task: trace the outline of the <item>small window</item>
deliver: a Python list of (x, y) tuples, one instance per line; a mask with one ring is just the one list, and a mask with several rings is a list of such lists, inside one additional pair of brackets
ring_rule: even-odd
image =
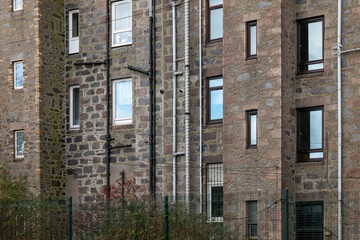
[(247, 111), (247, 148), (257, 148), (257, 110), (250, 110), (252, 111)]
[(13, 0), (13, 11), (15, 11), (22, 10), (23, 8), (23, 0)]
[(323, 240), (324, 236), (323, 228), (324, 230), (323, 215), (323, 202), (300, 202), (296, 204), (296, 240), (306, 240), (310, 239)]
[(125, 79), (121, 80), (117, 80), (113, 82), (113, 108), (114, 120), (114, 124), (131, 124), (132, 122), (132, 80), (130, 79)]
[(257, 58), (257, 21), (250, 21), (252, 22), (247, 22), (247, 59)]
[(17, 62), (14, 62), (13, 66), (14, 78), (14, 89), (22, 89), (23, 87), (23, 62), (21, 61)]
[(210, 78), (208, 83), (209, 85), (208, 90), (209, 88), (208, 97), (208, 123), (221, 123), (223, 118), (223, 78), (221, 77), (218, 77), (214, 78)]
[(323, 46), (324, 40), (323, 41), (324, 31), (324, 26), (323, 28), (324, 18), (322, 17), (317, 17), (298, 21), (298, 73), (300, 74), (304, 73), (313, 72), (323, 71), (324, 65), (324, 50)]
[(15, 157), (18, 158), (23, 158), (24, 156), (24, 152), (25, 138), (24, 140), (25, 134), (23, 130), (19, 130), (21, 131), (15, 131)]
[(208, 0), (209, 18), (209, 41), (217, 40), (221, 40), (223, 37), (223, 1), (221, 0)]
[(126, 0), (122, 1), (116, 2), (112, 4), (112, 46), (118, 46), (127, 45), (132, 43), (132, 2), (129, 0)]
[(79, 52), (79, 10), (69, 11), (69, 52), (70, 54)]
[(70, 127), (72, 128), (76, 128), (80, 127), (80, 91), (79, 85), (75, 85), (77, 86), (71, 86), (70, 89)]
[(298, 118), (298, 129), (297, 133), (298, 137), (298, 162), (315, 161), (319, 161), (323, 160), (323, 107), (316, 107), (312, 108), (305, 108), (297, 110)]
[(223, 166), (222, 162), (217, 164), (208, 164), (207, 167), (207, 214), (209, 222), (223, 222)]
[(258, 238), (258, 218), (257, 201), (248, 201), (247, 204), (247, 231), (248, 239)]

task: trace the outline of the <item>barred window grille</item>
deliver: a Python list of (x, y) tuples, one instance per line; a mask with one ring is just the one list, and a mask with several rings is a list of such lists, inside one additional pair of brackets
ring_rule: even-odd
[(324, 240), (323, 234), (324, 236), (323, 227), (323, 202), (298, 202), (296, 209), (296, 240)]
[(207, 211), (208, 221), (213, 222), (223, 222), (223, 164), (208, 164), (207, 167)]

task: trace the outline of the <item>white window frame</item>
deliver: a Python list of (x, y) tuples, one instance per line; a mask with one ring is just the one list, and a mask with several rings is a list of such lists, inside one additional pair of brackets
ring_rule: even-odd
[[(70, 114), (70, 128), (79, 128), (80, 126), (80, 122), (78, 125), (74, 125), (73, 123), (74, 117), (74, 113), (73, 109), (74, 105), (74, 97), (73, 95), (74, 89), (80, 89), (80, 86), (78, 85), (73, 85), (75, 86), (70, 86), (70, 112), (69, 110)], [(79, 93), (79, 107), (80, 105), (80, 91)], [(79, 114), (80, 116), (80, 111)]]
[(132, 31), (132, 23), (130, 28), (118, 30), (115, 30), (116, 12), (115, 10), (116, 6), (124, 4), (130, 3), (131, 19), (131, 24), (132, 22), (132, 1), (130, 0), (122, 0), (124, 1), (120, 1), (112, 3), (112, 47), (116, 47), (121, 46), (130, 45), (132, 44), (132, 40), (129, 42), (124, 43), (120, 44), (114, 44), (114, 35), (117, 33)]
[[(16, 86), (16, 73), (17, 73), (16, 69), (16, 65), (20, 63), (22, 63), (22, 65), (24, 65), (23, 61), (16, 61), (14, 62), (13, 63), (13, 72), (14, 76), (13, 74), (14, 78), (13, 76), (14, 80), (14, 89), (23, 89), (24, 83), (24, 74), (21, 75), (23, 75), (23, 82), (22, 86)], [(22, 72), (24, 73), (24, 71)]]
[[(121, 125), (132, 124), (132, 116), (129, 118), (120, 118), (116, 119), (116, 83), (123, 82), (132, 82), (132, 78), (125, 78), (127, 79), (114, 80), (113, 83), (112, 87), (113, 89), (112, 94), (113, 92), (113, 99), (112, 97), (113, 103), (113, 124), (116, 125)], [(131, 89), (132, 94), (131, 92), (132, 100), (131, 98), (132, 104), (132, 108), (133, 106), (133, 90)]]
[[(214, 187), (223, 187), (223, 163), (217, 163), (215, 164), (208, 164), (207, 167), (207, 221), (210, 222), (223, 222), (223, 217), (212, 217), (211, 212), (212, 214), (212, 199), (211, 188)], [(211, 170), (213, 170), (215, 175), (216, 174), (220, 174), (220, 176), (218, 176), (216, 181), (212, 181), (210, 180)]]
[(17, 140), (17, 133), (23, 132), (24, 134), (24, 153), (25, 155), (25, 131), (23, 130), (16, 130), (18, 131), (14, 131), (15, 139), (15, 158), (24, 158), (24, 155), (19, 155), (18, 154), (17, 147), (18, 149)]
[[(79, 30), (80, 24), (80, 19), (79, 10), (71, 10), (73, 11), (69, 11), (69, 48), (69, 54), (79, 53), (79, 44), (80, 28)], [(72, 30), (73, 16), (76, 12), (78, 15), (78, 26), (79, 36), (75, 37), (72, 36), (73, 33)]]
[[(23, 0), (13, 0), (13, 11), (16, 11), (23, 10)], [(20, 6), (17, 5), (19, 4)]]

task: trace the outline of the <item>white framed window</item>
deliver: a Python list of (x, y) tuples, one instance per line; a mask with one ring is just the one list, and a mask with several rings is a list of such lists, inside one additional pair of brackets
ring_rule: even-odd
[(13, 0), (13, 11), (15, 11), (22, 10), (23, 8), (23, 0)]
[(70, 54), (79, 52), (79, 10), (74, 10), (69, 12), (69, 52)]
[(216, 164), (208, 164), (207, 167), (207, 220), (210, 222), (223, 222), (223, 163), (218, 163)]
[(15, 139), (15, 157), (18, 158), (23, 158), (24, 156), (24, 151), (25, 141), (24, 136), (25, 138), (25, 134), (24, 130), (14, 131)]
[(133, 79), (129, 78), (127, 79), (117, 80), (113, 81), (113, 116), (114, 122), (113, 120), (114, 125), (132, 124), (132, 80)]
[(112, 46), (117, 46), (128, 45), (132, 43), (132, 1), (130, 0), (122, 0), (124, 1), (114, 2), (112, 5)]
[(23, 87), (23, 61), (13, 62), (14, 81), (14, 89), (22, 89)]
[(70, 86), (70, 128), (79, 128), (80, 126), (80, 90), (79, 85), (74, 85), (76, 86)]

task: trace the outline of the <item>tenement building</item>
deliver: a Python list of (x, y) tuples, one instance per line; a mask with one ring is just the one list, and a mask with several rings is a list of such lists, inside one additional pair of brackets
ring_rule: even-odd
[(167, 194), (173, 203), (184, 204), (192, 212), (204, 214), (208, 222), (223, 223), (237, 231), (246, 239), (360, 239), (360, 233), (360, 54), (360, 0), (175, 0), (0, 0), (0, 54), (0, 113), (0, 160), (9, 162), (16, 174), (27, 175), (35, 187), (34, 191), (56, 198), (64, 199), (71, 196), (76, 204), (92, 202), (103, 187), (107, 188), (125, 176), (135, 179), (140, 191), (160, 200)]

